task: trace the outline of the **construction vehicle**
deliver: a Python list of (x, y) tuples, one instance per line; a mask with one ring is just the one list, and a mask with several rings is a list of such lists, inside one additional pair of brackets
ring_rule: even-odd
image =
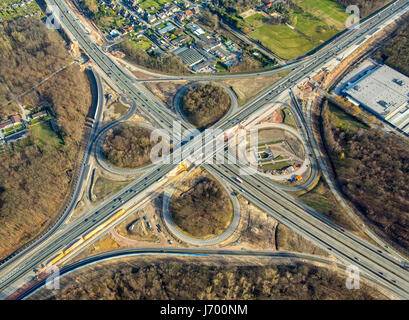
[(177, 173), (176, 171), (176, 175), (177, 175), (182, 172), (185, 171), (189, 170), (190, 167), (190, 163), (186, 160), (185, 160), (180, 163), (179, 162)]

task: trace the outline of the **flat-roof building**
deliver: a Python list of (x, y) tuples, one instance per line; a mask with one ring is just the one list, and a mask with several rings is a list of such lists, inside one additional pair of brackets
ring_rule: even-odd
[(183, 63), (187, 65), (188, 67), (192, 67), (197, 64), (203, 61), (204, 59), (203, 55), (200, 54), (196, 49), (192, 48), (185, 47), (181, 47), (173, 51), (173, 53), (181, 57)]
[(399, 129), (408, 134), (409, 134), (409, 78), (397, 71), (385, 65), (379, 65), (379, 66), (366, 72), (359, 78), (353, 82), (348, 84), (342, 91), (351, 102), (364, 107), (381, 118), (386, 120)]
[(176, 26), (169, 22), (165, 25), (165, 26), (157, 30), (160, 35), (163, 35), (169, 32), (174, 30), (175, 28), (176, 30)]

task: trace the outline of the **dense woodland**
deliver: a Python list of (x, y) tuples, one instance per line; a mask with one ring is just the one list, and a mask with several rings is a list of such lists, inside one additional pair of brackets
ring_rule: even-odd
[(215, 7), (224, 9), (226, 12), (231, 13), (240, 13), (255, 7), (263, 4), (263, 0), (213, 0), (212, 2)]
[(192, 124), (201, 129), (211, 126), (225, 115), (229, 109), (231, 104), (231, 100), (227, 92), (221, 86), (210, 84), (202, 84), (190, 87), (183, 96), (181, 106), (181, 110), (182, 112)]
[(393, 140), (377, 130), (360, 128), (353, 130), (334, 125), (338, 120), (336, 115), (329, 110), (327, 101), (325, 102), (322, 113), (323, 130), (327, 148), (332, 158), (337, 178), (342, 190), (353, 203), (357, 206), (367, 219), (389, 238), (406, 250), (409, 248), (409, 185), (406, 180), (409, 173), (409, 154), (407, 150)]
[(145, 128), (136, 125), (128, 124), (124, 124), (109, 131), (103, 144), (102, 149), (102, 153), (110, 163), (117, 167), (124, 168), (137, 168), (150, 163), (150, 152), (153, 146), (159, 142), (149, 140), (151, 131)]
[[(12, 90), (13, 94), (20, 94), (41, 80), (47, 75), (68, 63), (68, 58), (58, 33), (45, 32), (46, 28), (42, 26), (41, 22), (30, 19), (21, 19), (6, 27), (0, 24), (0, 80), (5, 82)], [(0, 118), (9, 114), (10, 107), (5, 103), (13, 98), (8, 93), (4, 85), (0, 84)]]
[[(139, 300), (210, 299), (251, 300), (256, 299), (265, 300), (274, 299), (291, 300), (295, 299), (316, 300), (333, 300), (337, 299), (356, 300), (360, 299), (369, 300), (380, 298), (386, 299), (362, 282), (359, 290), (348, 290), (345, 285), (345, 277), (329, 269), (319, 267), (309, 264), (284, 264), (262, 261), (238, 264), (224, 260), (217, 260), (207, 257), (206, 260), (186, 258), (182, 259), (170, 258), (153, 261), (145, 257), (140, 257), (131, 261), (120, 261), (110, 265), (102, 264), (92, 268), (87, 268), (66, 276), (61, 281), (61, 290), (49, 290), (45, 288), (34, 294), (30, 299), (74, 299)], [(265, 266), (256, 263), (264, 263)]]
[(209, 235), (216, 235), (220, 234), (224, 231), (231, 219), (232, 215), (232, 208), (229, 196), (215, 180), (204, 177), (196, 180), (191, 188), (180, 195), (171, 199), (169, 206), (169, 212), (175, 224), (185, 231), (194, 236), (201, 237)]
[[(80, 71), (78, 65), (72, 65), (21, 99), (22, 104), (34, 106), (38, 103), (49, 103), (56, 116), (60, 132), (53, 134), (59, 136), (61, 142), (58, 146), (45, 140), (41, 141), (29, 130), (29, 137), (14, 144), (9, 152), (0, 153), (0, 257), (7, 255), (37, 234), (56, 216), (68, 193), (75, 163), (78, 158), (79, 147), (82, 140), (85, 118), (91, 103), (90, 85), (86, 75)], [(15, 94), (20, 94), (51, 73), (72, 60), (67, 53), (65, 44), (57, 32), (51, 32), (39, 21), (32, 19), (22, 19), (6, 27), (0, 26), (0, 76)], [(4, 117), (16, 111), (2, 104), (0, 112)], [(0, 97), (0, 102), (11, 98), (3, 93)]]
[(180, 57), (165, 53), (159, 56), (151, 55), (147, 53), (143, 50), (136, 46), (134, 42), (128, 38), (120, 43), (120, 48), (126, 55), (129, 60), (134, 63), (145, 67), (151, 69), (166, 73), (175, 74), (189, 74), (190, 72), (183, 63)]
[(400, 24), (397, 30), (389, 37), (387, 42), (380, 48), (375, 57), (379, 60), (401, 72), (409, 77), (409, 15), (407, 15)]

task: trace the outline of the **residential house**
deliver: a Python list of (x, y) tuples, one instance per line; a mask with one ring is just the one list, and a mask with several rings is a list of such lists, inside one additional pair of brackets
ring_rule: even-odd
[(43, 110), (41, 111), (30, 115), (31, 119), (37, 119), (39, 118), (48, 116), (48, 112), (45, 110)]
[(192, 16), (193, 15), (193, 11), (192, 10), (189, 10), (185, 11), (185, 17), (188, 18)]
[(176, 19), (181, 22), (183, 22), (186, 18), (184, 13), (181, 13), (177, 14), (177, 15)]
[(2, 123), (0, 123), (0, 130), (3, 130), (12, 127), (21, 123), (21, 119), (19, 115), (11, 115), (8, 120)]

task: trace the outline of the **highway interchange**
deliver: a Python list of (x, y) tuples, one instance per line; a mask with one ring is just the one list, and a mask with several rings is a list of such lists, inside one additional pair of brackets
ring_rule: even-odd
[[(357, 265), (370, 278), (385, 286), (398, 298), (409, 298), (409, 272), (402, 268), (401, 261), (393, 256), (332, 223), (281, 190), (267, 179), (258, 175), (243, 175), (241, 184), (233, 178), (240, 175), (240, 165), (211, 165), (205, 164), (205, 168), (228, 183), (245, 197), (283, 223), (345, 262)], [(34, 276), (32, 270), (62, 249), (84, 233), (113, 214), (123, 205), (136, 205), (149, 196), (155, 194), (155, 190), (166, 182), (164, 178), (177, 164), (158, 164), (123, 189), (70, 225), (59, 224), (38, 241), (3, 263), (0, 268), (0, 292), (11, 293), (17, 280), (26, 281)], [(293, 87), (296, 83), (320, 69), (337, 55), (354, 45), (398, 12), (408, 9), (409, 0), (395, 2), (378, 14), (363, 22), (359, 29), (348, 30), (320, 50), (291, 66), (294, 70), (229, 117), (214, 126), (224, 131), (232, 130), (239, 124), (248, 120), (253, 116), (269, 108), (276, 97)], [(76, 18), (63, 0), (50, 0), (47, 4), (56, 5), (62, 12), (60, 19), (63, 26), (87, 53), (95, 63), (106, 80), (114, 86), (125, 96), (134, 103), (134, 108), (152, 122), (171, 134), (175, 120), (181, 121), (184, 130), (192, 127), (175, 114), (170, 112), (162, 103), (146, 95), (146, 90), (136, 83), (132, 77), (117, 66), (97, 45), (92, 42), (79, 25)], [(83, 165), (85, 169), (93, 142), (100, 131), (94, 126), (89, 145), (84, 155)], [(184, 149), (194, 149), (196, 144), (201, 143), (202, 134), (179, 148)], [(60, 219), (62, 222), (68, 215), (72, 208)], [(79, 181), (85, 178), (80, 170)], [(185, 77), (174, 77), (176, 81)], [(118, 203), (117, 198), (123, 199)]]

